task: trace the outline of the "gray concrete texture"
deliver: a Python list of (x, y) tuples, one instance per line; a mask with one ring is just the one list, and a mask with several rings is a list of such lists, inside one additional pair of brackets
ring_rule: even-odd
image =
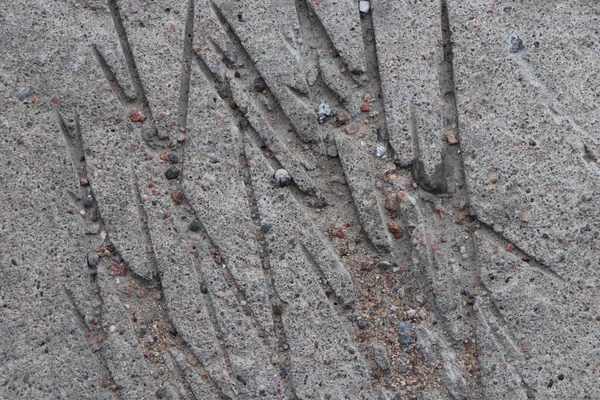
[(506, 399), (600, 399), (600, 131), (599, 122), (600, 4), (593, 1), (481, 1), (187, 0), (183, 1), (93, 0), (58, 2), (34, 0), (2, 3), (0, 13), (0, 398), (13, 399)]

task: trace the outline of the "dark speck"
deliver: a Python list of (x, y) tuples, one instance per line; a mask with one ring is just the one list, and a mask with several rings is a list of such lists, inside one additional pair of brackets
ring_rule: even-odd
[(247, 381), (240, 375), (238, 375), (240, 374), (236, 375), (236, 379), (240, 382), (245, 386), (247, 385)]

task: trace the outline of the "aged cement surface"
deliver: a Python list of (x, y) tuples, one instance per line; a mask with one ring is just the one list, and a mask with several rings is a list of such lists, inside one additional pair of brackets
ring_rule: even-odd
[(368, 8), (363, 1), (304, 0), (68, 1), (33, 1), (2, 4), (0, 18), (0, 398), (49, 399), (252, 399), (499, 399), (600, 398), (600, 362), (600, 146), (598, 84), (600, 5), (595, 2), (420, 1), (371, 0)]

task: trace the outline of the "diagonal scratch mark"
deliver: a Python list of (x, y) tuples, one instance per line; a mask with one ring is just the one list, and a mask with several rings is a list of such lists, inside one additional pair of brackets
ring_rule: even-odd
[(152, 121), (152, 113), (149, 104), (137, 67), (134, 55), (129, 42), (122, 18), (120, 14), (119, 8), (117, 0), (107, 0), (108, 4), (115, 28), (119, 37), (120, 42), (132, 82), (138, 101), (146, 114)]
[(528, 253), (511, 241), (489, 224), (480, 217), (476, 215), (472, 215), (470, 216), (477, 220), (483, 230), (507, 244), (511, 244), (515, 249), (516, 256), (528, 264), (533, 268), (543, 273), (548, 276), (558, 280), (563, 283), (568, 283), (566, 279), (555, 271), (548, 265), (535, 256)]
[(124, 89), (118, 80), (112, 69), (106, 60), (103, 54), (99, 51), (98, 46), (94, 44), (92, 48), (102, 71), (111, 88), (120, 102), (124, 106), (131, 104), (134, 104), (137, 100), (135, 96), (131, 96), (127, 95)]
[(187, 127), (187, 115), (189, 107), (189, 97), (191, 74), (191, 67), (194, 56), (193, 43), (194, 21), (194, 0), (189, 0), (184, 35), (184, 42), (182, 64), (181, 82), (178, 114), (179, 118), (178, 125), (185, 128)]

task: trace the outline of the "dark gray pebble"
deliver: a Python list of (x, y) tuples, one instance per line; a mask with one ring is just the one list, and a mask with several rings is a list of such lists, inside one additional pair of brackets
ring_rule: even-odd
[(198, 232), (201, 230), (202, 226), (199, 220), (198, 219), (194, 219), (193, 221), (189, 223), (188, 228), (190, 231), (194, 232)]
[(518, 37), (512, 37), (511, 40), (511, 45), (510, 52), (512, 53), (516, 53), (524, 49), (525, 48), (522, 39)]
[(288, 372), (286, 368), (282, 365), (280, 365), (280, 377), (284, 379), (287, 378), (288, 374)]
[(88, 267), (93, 268), (97, 267), (97, 266), (99, 262), (99, 257), (97, 253), (95, 252), (89, 252), (87, 256), (87, 261)]
[(384, 270), (388, 270), (392, 268), (392, 264), (386, 261), (382, 261), (377, 264), (377, 265), (380, 269)]
[(264, 222), (262, 225), (262, 230), (265, 234), (266, 233), (272, 229), (273, 224), (269, 222)]
[(412, 341), (412, 335), (413, 329), (412, 325), (410, 321), (406, 321), (398, 323), (398, 337), (399, 343), (405, 346), (409, 345)]
[(82, 203), (84, 208), (87, 209), (91, 208), (94, 204), (94, 198), (91, 196), (85, 196)]
[(262, 77), (259, 76), (255, 78), (254, 83), (254, 90), (258, 92), (262, 92), (268, 89), (266, 83)]
[(178, 178), (180, 173), (179, 169), (176, 166), (172, 165), (165, 171), (165, 177), (170, 180)]
[(232, 99), (232, 93), (230, 85), (221, 83), (220, 83), (216, 85), (217, 92), (222, 99), (224, 99), (228, 100)]

